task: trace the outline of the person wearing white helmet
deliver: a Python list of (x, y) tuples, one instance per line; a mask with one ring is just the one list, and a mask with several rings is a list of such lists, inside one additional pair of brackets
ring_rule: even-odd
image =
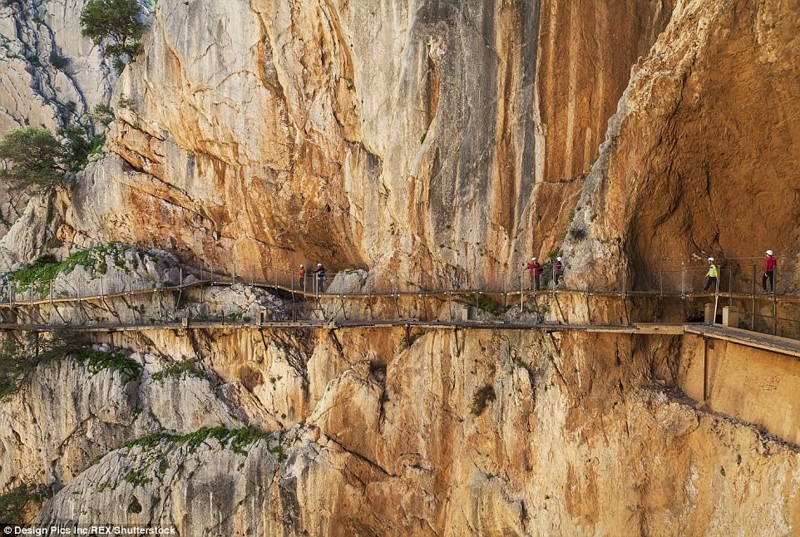
[(557, 287), (560, 285), (560, 282), (564, 272), (563, 262), (561, 257), (559, 255), (552, 263), (553, 278), (554, 286)]
[(324, 285), (326, 278), (326, 271), (324, 267), (321, 262), (317, 262), (317, 268), (313, 271), (316, 276), (316, 287), (315, 291), (318, 293), (324, 292)]
[(766, 250), (766, 257), (764, 263), (764, 271), (762, 281), (763, 292), (767, 294), (767, 279), (770, 283), (770, 291), (774, 294), (774, 272), (777, 266), (777, 260), (774, 256), (772, 250)]
[(530, 272), (531, 278), (531, 289), (537, 292), (540, 288), (540, 277), (543, 271), (542, 265), (538, 262), (536, 257), (533, 257), (526, 267), (526, 270)]
[(705, 286), (703, 290), (708, 291), (712, 287), (716, 288), (717, 283), (718, 279), (718, 268), (713, 257), (708, 257), (709, 266), (707, 276), (707, 281)]

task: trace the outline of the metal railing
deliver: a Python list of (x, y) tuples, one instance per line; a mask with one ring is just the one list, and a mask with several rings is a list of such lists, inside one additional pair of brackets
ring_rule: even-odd
[[(324, 278), (310, 271), (301, 279), (298, 272), (273, 266), (261, 268), (262, 278), (242, 278), (235, 269), (231, 275), (223, 273), (212, 265), (198, 267), (185, 264), (171, 272), (170, 277), (162, 281), (148, 280), (135, 274), (128, 277), (102, 275), (85, 281), (79, 279), (71, 286), (56, 288), (53, 281), (46, 284), (22, 284), (12, 281), (0, 284), (0, 307), (92, 301), (154, 293), (179, 292), (195, 287), (243, 284), (270, 288), (287, 294), (294, 300), (311, 299), (317, 302), (334, 299), (363, 299), (369, 307), (371, 300), (383, 297), (397, 301), (402, 297), (436, 297), (448, 303), (459, 302), (480, 309), (481, 301), (490, 296), (505, 309), (517, 305), (523, 310), (541, 294), (557, 296), (561, 291), (586, 295), (587, 310), (590, 297), (679, 297), (683, 300), (696, 299), (713, 299), (715, 307), (714, 318), (724, 305), (739, 305), (751, 329), (769, 330), (773, 333), (785, 332), (800, 333), (800, 312), (787, 308), (785, 304), (800, 303), (800, 295), (761, 294), (758, 267), (751, 265), (750, 278), (743, 278), (741, 266), (721, 259), (718, 279), (715, 286), (705, 289), (707, 267), (698, 263), (673, 269), (658, 270), (641, 278), (630, 277), (621, 269), (618, 289), (593, 290), (586, 286), (579, 290), (569, 285), (571, 277), (568, 271), (557, 287), (550, 270), (541, 275), (542, 290), (533, 290), (530, 274), (522, 270), (502, 281), (516, 280), (515, 285), (485, 286), (471, 287), (462, 283), (466, 278), (428, 278), (428, 285), (392, 278), (380, 285), (356, 271), (326, 273)], [(780, 280), (776, 273), (775, 286), (779, 290)], [(252, 266), (249, 275), (257, 273)]]

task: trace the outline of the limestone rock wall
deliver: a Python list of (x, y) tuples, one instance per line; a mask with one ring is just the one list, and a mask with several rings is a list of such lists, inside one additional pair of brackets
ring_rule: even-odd
[(544, 254), (560, 242), (573, 202), (611, 111), (628, 79), (629, 66), (646, 51), (671, 15), (670, 3), (636, 0), (625, 5), (632, 15), (620, 23), (610, 2), (563, 10), (551, 2), (484, 2), (480, 6), (461, 2), (275, 2), (227, 3), (160, 1), (142, 56), (125, 71), (114, 92), (127, 103), (117, 109), (118, 120), (110, 148), (123, 162), (107, 159), (76, 192), (75, 223), (91, 242), (105, 237), (177, 250), (181, 255), (209, 260), (237, 274), (262, 276), (272, 263), (282, 268), (319, 258), (332, 268), (357, 267), (372, 269), (370, 277), (386, 286), (479, 284), (517, 281), (522, 260), (532, 253)]
[[(109, 104), (117, 74), (100, 58), (98, 48), (87, 38), (81, 36), (80, 13), (87, 0), (10, 0), (0, 4), (0, 61), (3, 65), (0, 75), (0, 136), (9, 129), (22, 125), (41, 126), (55, 132), (57, 128), (78, 120), (98, 104)], [(23, 212), (29, 199), (27, 194), (10, 194), (0, 185), (0, 236), (4, 235)], [(46, 218), (31, 224), (27, 223), (22, 226), (47, 227), (49, 223)]]
[[(695, 409), (692, 402), (670, 387), (676, 380), (680, 342), (672, 338), (598, 334), (551, 335), (516, 331), (431, 331), (405, 338), (403, 329), (352, 329), (319, 332), (307, 343), (282, 339), (278, 347), (298, 352), (309, 383), (307, 391), (295, 386), (290, 392), (303, 397), (305, 410), (267, 438), (245, 447), (243, 453), (212, 440), (198, 446), (161, 444), (152, 449), (114, 450), (61, 490), (39, 516), (42, 522), (82, 523), (126, 509), (122, 519), (134, 524), (170, 524), (189, 535), (217, 527), (242, 532), (258, 527), (293, 535), (330, 533), (439, 535), (488, 534), (595, 534), (720, 535), (738, 531), (760, 535), (790, 535), (797, 527), (800, 505), (797, 498), (798, 460), (796, 451), (746, 426)], [(205, 354), (231, 386), (239, 382), (256, 397), (260, 390), (234, 350), (253, 335), (241, 334), (205, 339), (199, 346), (163, 331), (147, 345)], [(292, 386), (292, 377), (277, 375), (271, 390)], [(122, 478), (135, 469), (143, 474), (134, 482)], [(252, 363), (251, 369), (267, 372), (269, 365)], [(126, 510), (135, 500), (143, 509)], [(83, 511), (70, 508), (78, 499)]]
[(567, 251), (573, 263), (573, 282), (597, 287), (618, 285), (622, 272), (628, 272), (628, 282), (644, 287), (658, 280), (660, 270), (673, 270), (664, 279), (674, 286), (679, 284), (681, 263), (701, 269), (709, 255), (734, 268), (734, 287), (749, 292), (752, 267), (756, 263), (760, 279), (761, 258), (768, 247), (781, 256), (779, 268), (783, 293), (797, 289), (798, 228), (800, 180), (798, 145), (800, 104), (787, 96), (800, 92), (800, 72), (796, 58), (800, 50), (800, 10), (792, 1), (758, 2), (732, 0), (715, 2), (680, 2), (666, 30), (661, 34), (648, 57), (638, 65), (613, 119), (599, 158), (587, 180), (572, 227), (580, 232), (568, 240)]
[(135, 375), (112, 367), (96, 370), (87, 363), (69, 359), (47, 362), (39, 365), (19, 391), (0, 402), (0, 462), (0, 488), (7, 490), (22, 483), (41, 483), (58, 487), (70, 481), (98, 458), (128, 441), (165, 428), (179, 432), (191, 432), (201, 427), (221, 425), (235, 427), (244, 417), (198, 369), (200, 377), (177, 373), (154, 379), (153, 375), (176, 363), (164, 356), (134, 353), (130, 358), (142, 364), (142, 373)]

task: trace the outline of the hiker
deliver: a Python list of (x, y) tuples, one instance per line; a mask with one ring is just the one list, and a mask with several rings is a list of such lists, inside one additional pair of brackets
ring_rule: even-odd
[(540, 288), (540, 277), (543, 271), (542, 265), (538, 262), (536, 257), (533, 257), (527, 265), (526, 270), (531, 272), (531, 287), (534, 291), (538, 291)]
[(305, 291), (305, 284), (306, 270), (304, 266), (304, 264), (300, 264), (299, 269), (298, 275), (301, 288), (302, 291)]
[(703, 290), (706, 291), (713, 286), (716, 291), (716, 287), (718, 278), (718, 269), (714, 262), (715, 262), (714, 257), (709, 257), (708, 260), (709, 264), (709, 268), (707, 274), (707, 281), (705, 286)]
[(557, 287), (560, 285), (561, 278), (563, 275), (563, 271), (564, 271), (562, 259), (561, 257), (556, 257), (555, 261), (552, 262), (552, 266), (554, 286)]
[(763, 292), (767, 293), (767, 279), (770, 283), (770, 291), (774, 294), (774, 272), (777, 266), (777, 260), (774, 256), (772, 250), (766, 250), (766, 257), (764, 261), (764, 273), (762, 279)]
[(317, 262), (317, 267), (314, 273), (316, 276), (316, 292), (322, 292), (324, 289), (324, 284), (326, 277), (326, 272), (324, 267), (321, 262)]

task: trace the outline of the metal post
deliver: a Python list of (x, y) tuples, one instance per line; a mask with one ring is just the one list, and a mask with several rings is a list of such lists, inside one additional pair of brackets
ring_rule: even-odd
[(627, 282), (626, 280), (627, 276), (627, 272), (623, 267), (622, 280), (622, 292), (623, 300), (627, 295), (626, 291), (627, 287)]
[(755, 321), (756, 299), (756, 267), (754, 264), (752, 267), (752, 290), (751, 321), (751, 330), (756, 330), (754, 325)]
[(181, 266), (179, 269), (179, 289), (182, 288), (183, 288), (183, 270)]
[(777, 335), (778, 331), (778, 327), (777, 304), (777, 298), (775, 293), (773, 292), (772, 296), (773, 314), (773, 335)]
[(729, 267), (729, 290), (728, 288), (729, 296), (729, 307), (733, 307), (732, 286), (732, 278), (733, 266)]
[(682, 266), (681, 275), (681, 295), (682, 299), (685, 298), (685, 280), (686, 268)]
[(715, 289), (714, 313), (712, 325), (716, 324), (717, 315), (718, 307), (719, 295), (720, 279), (719, 274), (716, 280)]

